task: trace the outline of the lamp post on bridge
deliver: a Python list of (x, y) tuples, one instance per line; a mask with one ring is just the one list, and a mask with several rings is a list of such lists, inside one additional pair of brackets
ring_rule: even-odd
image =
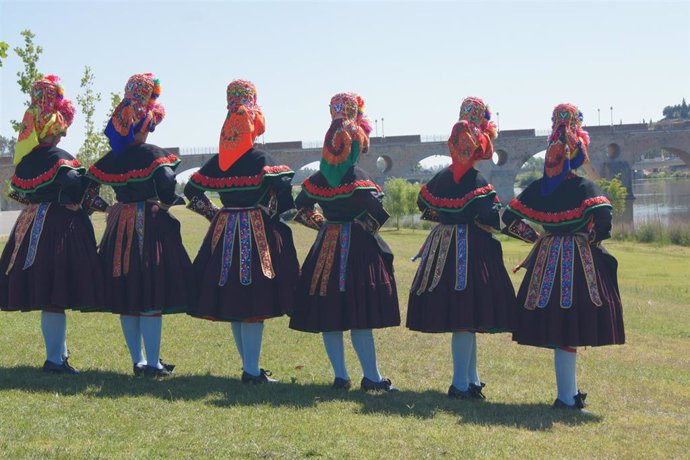
[(600, 108), (597, 108), (598, 116), (598, 124), (600, 127), (601, 123), (600, 112)]
[(496, 113), (497, 117), (497, 130), (500, 131), (500, 112), (497, 111)]
[(384, 119), (382, 116), (381, 120), (382, 126), (382, 138), (385, 138), (385, 132), (384, 123)]
[(377, 138), (378, 136), (378, 119), (375, 119), (375, 134)]
[(613, 108), (611, 105), (610, 109), (611, 121), (611, 126), (613, 126)]

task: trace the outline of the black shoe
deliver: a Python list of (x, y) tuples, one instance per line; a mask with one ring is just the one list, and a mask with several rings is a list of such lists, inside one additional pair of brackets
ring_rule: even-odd
[(44, 363), (42, 370), (49, 373), (57, 373), (75, 375), (81, 373), (70, 365), (69, 364), (67, 359), (65, 359), (62, 364), (59, 365), (47, 360)]
[(337, 377), (336, 376), (333, 383), (332, 388), (338, 390), (349, 390), (351, 387), (351, 380), (349, 379), (345, 379)]
[(145, 377), (158, 378), (162, 378), (170, 376), (172, 373), (165, 368), (159, 368), (152, 366), (146, 365), (144, 368), (143, 374)]
[(396, 392), (400, 390), (396, 387), (392, 386), (391, 380), (387, 378), (382, 378), (381, 382), (374, 382), (364, 376), (361, 381), (361, 389), (364, 391), (375, 391)]
[(584, 408), (586, 407), (585, 399), (587, 395), (586, 393), (581, 393), (578, 389), (578, 393), (575, 395), (574, 400), (575, 401), (573, 405), (569, 405), (559, 399), (554, 400), (553, 408), (558, 409), (563, 409), (576, 410), (584, 412)]
[(468, 390), (471, 394), (473, 399), (477, 399), (482, 400), (486, 399), (486, 396), (482, 393), (482, 389), (487, 385), (481, 381), (479, 385), (478, 385), (471, 383), (469, 384), (469, 388)]
[(248, 373), (243, 371), (241, 378), (242, 383), (248, 384), (250, 383), (254, 384), (271, 383), (277, 383), (278, 381), (277, 379), (273, 379), (270, 377), (272, 374), (270, 370), (260, 369), (260, 375), (254, 376)]
[(457, 388), (453, 385), (451, 385), (448, 390), (448, 397), (452, 399), (475, 399), (472, 393), (471, 389), (465, 390), (464, 391)]
[(176, 367), (174, 364), (165, 363), (161, 358), (159, 361), (162, 366), (167, 370), (172, 373)]
[[(147, 365), (141, 364), (134, 364), (133, 367), (133, 372), (135, 376), (139, 376), (143, 374), (145, 370), (146, 366)], [(161, 360), (160, 359), (160, 364), (162, 365), (164, 369), (171, 373), (173, 372), (176, 366), (175, 365), (166, 363)]]

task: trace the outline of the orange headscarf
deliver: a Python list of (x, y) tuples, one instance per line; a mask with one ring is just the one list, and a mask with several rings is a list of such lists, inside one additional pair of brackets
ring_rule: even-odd
[(257, 103), (257, 90), (253, 83), (243, 80), (235, 80), (227, 86), (227, 106), (228, 112), (221, 131), (219, 146), (219, 166), (222, 171), (226, 171), (242, 156), (253, 147), (255, 139), (265, 132), (265, 120), (260, 108)]
[(448, 145), (452, 161), (450, 168), (453, 174), (454, 181), (458, 183), (465, 173), (478, 161), (492, 158), (493, 152), (493, 145), (492, 140), (497, 137), (497, 129), (495, 124), (490, 121), (491, 114), (489, 108), (480, 98), (468, 97), (461, 104), (459, 120), (454, 126), (448, 141)]

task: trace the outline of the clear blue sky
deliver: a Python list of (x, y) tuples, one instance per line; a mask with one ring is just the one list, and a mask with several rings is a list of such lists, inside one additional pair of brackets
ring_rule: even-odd
[[(613, 106), (615, 123), (661, 118), (662, 107), (690, 97), (690, 1), (661, 2), (425, 2), (118, 2), (0, 1), (0, 39), (19, 46), (21, 29), (30, 28), (44, 50), (38, 70), (62, 76), (68, 97), (75, 99), (84, 65), (90, 65), (96, 74), (96, 89), (106, 96), (112, 91), (121, 91), (130, 74), (150, 71), (159, 75), (164, 89), (160, 100), (167, 108), (167, 117), (150, 139), (161, 146), (215, 146), (225, 113), (225, 86), (235, 77), (255, 81), (267, 121), (266, 141), (321, 140), (329, 124), (328, 101), (334, 92), (355, 91), (364, 96), (371, 119), (384, 118), (386, 135), (411, 134), (446, 135), (457, 118), (460, 101), (467, 95), (482, 96), (500, 116), (500, 129), (547, 128), (553, 105), (568, 100), (581, 106), (588, 124), (597, 124), (597, 108), (601, 108), (601, 124), (610, 122), (609, 106)], [(0, 69), (0, 134), (10, 135), (9, 119), (21, 119), (24, 99), (15, 82), (20, 63), (13, 52)], [(76, 152), (82, 140), (83, 118), (79, 114), (62, 146)], [(99, 123), (106, 118), (109, 104), (105, 99), (98, 109)]]

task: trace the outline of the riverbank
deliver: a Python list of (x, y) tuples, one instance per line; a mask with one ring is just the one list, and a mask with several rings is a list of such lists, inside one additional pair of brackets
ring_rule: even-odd
[[(555, 396), (552, 351), (514, 345), (507, 334), (479, 336), (479, 368), (488, 399), (484, 402), (450, 401), (445, 394), (452, 374), (448, 334), (419, 334), (400, 327), (375, 332), (381, 371), (403, 389), (400, 393), (381, 395), (333, 391), (331, 370), (319, 335), (290, 331), (287, 318), (267, 321), (261, 363), (282, 381), (272, 386), (246, 386), (239, 382), (241, 364), (234, 347), (229, 325), (174, 315), (164, 320), (163, 358), (178, 365), (174, 378), (160, 382), (131, 377), (131, 365), (116, 315), (69, 313), (69, 346), (73, 364), (85, 371), (78, 377), (45, 376), (37, 367), (44, 361), (38, 314), (0, 313), (4, 331), (0, 338), (0, 404), (4, 410), (0, 427), (0, 456), (9, 458), (36, 457), (65, 458), (155, 458), (163, 456), (195, 458), (434, 458), (438, 457), (679, 458), (687, 456), (690, 396), (690, 327), (687, 320), (690, 291), (688, 287), (690, 248), (612, 241), (604, 244), (618, 259), (628, 343), (623, 346), (584, 349), (579, 352), (579, 385), (588, 395), (592, 416), (554, 410), (550, 406)], [(396, 254), (395, 267), (403, 318), (409, 287), (417, 265), (411, 261), (429, 232), (385, 229), (381, 234)], [(185, 245), (194, 257), (209, 223), (185, 209), (176, 207), (172, 212), (181, 220)], [(505, 265), (512, 268), (526, 256), (530, 246), (512, 239), (503, 244)], [(292, 224), (299, 258), (303, 260), (317, 233)], [(347, 361), (352, 377), (358, 381), (361, 370), (347, 338)], [(104, 217), (99, 214), (95, 219), (97, 236), (102, 233)], [(510, 276), (517, 287), (525, 271)]]

